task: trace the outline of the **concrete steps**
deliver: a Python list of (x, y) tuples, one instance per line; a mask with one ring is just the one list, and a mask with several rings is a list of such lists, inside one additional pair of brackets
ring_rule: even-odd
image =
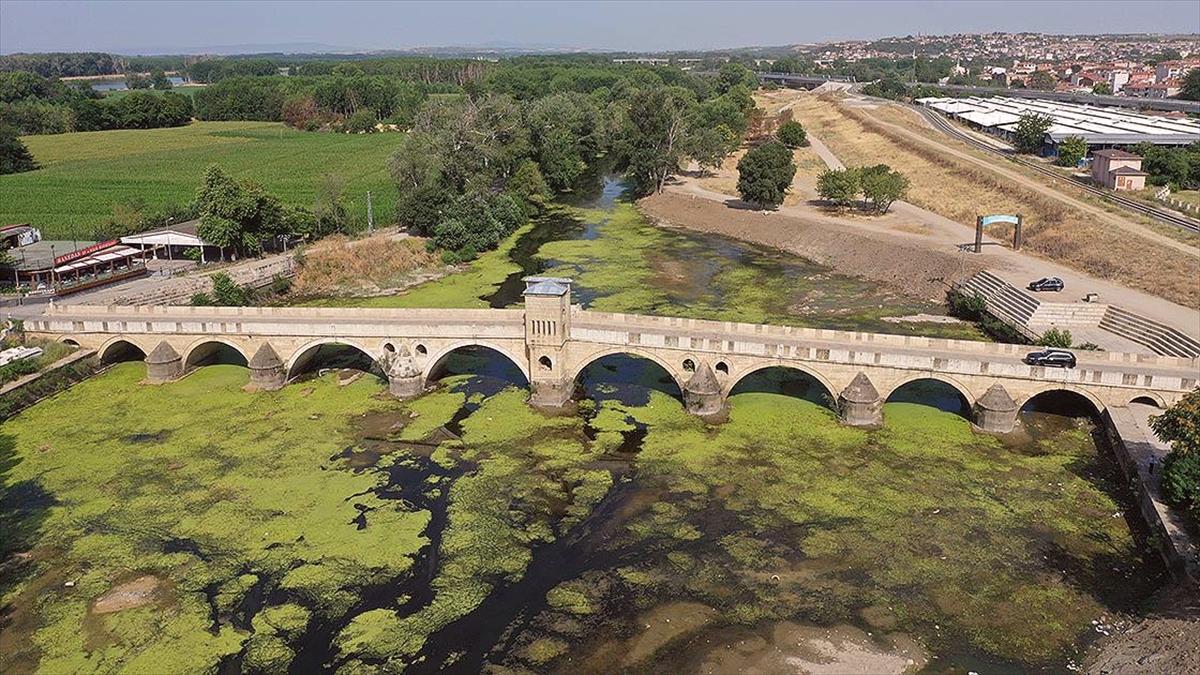
[(988, 312), (1024, 334), (1033, 333), (1029, 327), (1030, 321), (1038, 310), (1041, 303), (1014, 286), (987, 271), (981, 271), (966, 281), (960, 289), (967, 293), (976, 293), (984, 298)]
[(1160, 355), (1182, 357), (1200, 357), (1200, 342), (1174, 328), (1170, 327), (1116, 306), (1107, 306), (1107, 309), (1099, 323), (1099, 327), (1145, 346)]
[(1031, 325), (1050, 327), (1055, 326), (1063, 327), (1080, 326), (1094, 327), (1100, 323), (1108, 309), (1107, 305), (1095, 303), (1077, 303), (1041, 302), (1029, 321)]

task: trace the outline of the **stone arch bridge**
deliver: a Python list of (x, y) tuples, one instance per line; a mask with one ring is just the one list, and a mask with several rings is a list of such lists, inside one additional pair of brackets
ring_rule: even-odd
[(976, 426), (988, 432), (1011, 431), (1021, 405), (1042, 392), (1065, 389), (1087, 398), (1099, 412), (1140, 399), (1167, 406), (1198, 385), (1200, 360), (1103, 352), (1080, 352), (1076, 369), (1042, 368), (1023, 363), (1026, 346), (906, 336), (597, 312), (571, 305), (570, 279), (527, 277), (524, 306), (519, 309), (412, 309), (114, 306), (51, 306), (44, 315), (25, 321), (26, 332), (72, 342), (96, 350), (102, 360), (110, 360), (119, 350), (137, 348), (148, 362), (147, 382), (169, 382), (201, 364), (222, 345), (240, 352), (251, 372), (250, 387), (267, 390), (278, 389), (301, 370), (323, 344), (347, 345), (364, 353), (387, 375), (392, 393), (403, 398), (420, 394), (448, 354), (470, 345), (489, 348), (513, 363), (530, 383), (532, 405), (544, 408), (563, 407), (574, 394), (577, 377), (587, 365), (608, 355), (627, 354), (655, 361), (677, 382), (689, 412), (718, 418), (732, 389), (747, 375), (774, 366), (802, 371), (824, 386), (846, 424), (879, 424), (881, 404), (898, 388), (916, 380), (937, 380), (956, 389), (970, 406)]

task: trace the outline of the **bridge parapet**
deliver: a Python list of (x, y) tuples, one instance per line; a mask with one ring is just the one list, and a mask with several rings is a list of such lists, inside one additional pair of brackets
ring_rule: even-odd
[[(846, 331), (801, 327), (714, 321), (701, 319), (600, 312), (575, 307), (573, 324), (583, 330), (677, 337), (686, 336), (693, 339), (764, 343), (771, 337), (782, 341), (825, 342), (865, 349), (871, 347), (879, 350), (896, 349), (913, 349), (951, 351), (967, 355), (1010, 357), (1022, 357), (1034, 348), (1025, 345), (878, 333)], [(1082, 351), (1075, 353), (1079, 362), (1100, 365), (1134, 365), (1144, 368), (1188, 368), (1200, 371), (1200, 358), (1185, 358), (1121, 352)]]
[[(216, 342), (236, 349), (248, 361), (258, 388), (273, 389), (307, 368), (316, 349), (331, 343), (347, 345), (368, 355), (388, 376), (393, 394), (408, 396), (419, 394), (445, 356), (466, 346), (487, 347), (510, 359), (530, 381), (533, 405), (558, 408), (572, 398), (580, 371), (598, 359), (613, 354), (630, 354), (657, 362), (675, 379), (690, 410), (707, 416), (723, 409), (724, 400), (747, 375), (772, 367), (786, 367), (809, 374), (826, 389), (829, 397), (857, 405), (855, 420), (877, 419), (878, 406), (900, 387), (916, 380), (933, 379), (954, 387), (990, 430), (1002, 430), (1025, 402), (1048, 389), (1066, 389), (1083, 395), (1100, 410), (1145, 396), (1165, 406), (1196, 386), (1200, 376), (1200, 359), (1109, 353), (1079, 353), (1075, 369), (1047, 369), (1022, 362), (1028, 346), (922, 337), (590, 311), (571, 306), (569, 280), (530, 278), (524, 309), (454, 309), (135, 307), (58, 306), (24, 324), (29, 332), (70, 339), (106, 355), (109, 349), (131, 345), (148, 356), (154, 380), (169, 379), (204, 362)], [(1006, 396), (980, 400), (998, 383)]]

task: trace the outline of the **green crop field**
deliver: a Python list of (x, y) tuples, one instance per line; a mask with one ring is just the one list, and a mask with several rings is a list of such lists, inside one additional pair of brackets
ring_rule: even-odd
[(399, 142), (399, 136), (391, 133), (355, 135), (295, 131), (280, 123), (250, 122), (195, 122), (185, 127), (144, 130), (120, 130), (23, 137), (24, 141), (42, 168), (32, 172), (0, 176), (0, 224), (27, 223), (41, 228), (46, 238), (84, 236), (112, 215), (112, 205), (141, 197), (149, 207), (192, 201), (207, 166), (216, 163), (233, 176), (256, 181), (290, 205), (311, 205), (321, 176), (330, 172), (345, 179), (347, 204), (353, 214), (365, 219), (367, 190), (372, 192), (376, 223), (391, 222), (396, 194), (386, 168), (386, 159)]

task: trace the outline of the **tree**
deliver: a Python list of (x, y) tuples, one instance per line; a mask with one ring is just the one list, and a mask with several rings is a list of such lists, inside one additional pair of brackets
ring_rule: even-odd
[(1069, 136), (1058, 144), (1058, 155), (1056, 162), (1059, 166), (1074, 167), (1086, 156), (1088, 146), (1083, 138), (1078, 136)]
[(1189, 514), (1194, 526), (1200, 527), (1200, 387), (1187, 394), (1177, 403), (1151, 419), (1150, 424), (1158, 438), (1171, 444), (1171, 450), (1163, 464), (1163, 479), (1162, 486), (1164, 495), (1169, 502), (1186, 510)]
[(150, 88), (151, 84), (151, 79), (136, 73), (127, 73), (125, 76), (126, 85), (128, 89), (133, 90)]
[(542, 139), (538, 159), (538, 163), (546, 183), (553, 189), (560, 192), (571, 189), (587, 167), (578, 150), (576, 140), (567, 129), (553, 129)]
[(690, 158), (697, 162), (702, 173), (721, 166), (727, 156), (737, 148), (739, 140), (736, 134), (722, 123), (715, 127), (698, 129), (689, 134), (687, 141), (688, 148), (687, 153)]
[(806, 132), (801, 124), (793, 120), (788, 120), (782, 124), (776, 134), (777, 138), (785, 145), (790, 148), (796, 148), (805, 146), (808, 144)]
[(551, 198), (551, 193), (540, 171), (538, 164), (532, 160), (526, 159), (518, 167), (508, 185), (508, 191), (530, 207), (530, 212), (540, 212)]
[(1092, 93), (1098, 95), (1112, 95), (1113, 91), (1111, 85), (1106, 82), (1097, 82), (1092, 88)]
[(657, 87), (634, 97), (626, 114), (619, 144), (621, 155), (636, 193), (645, 194), (661, 191), (668, 177), (678, 170), (684, 149), (689, 109), (694, 103), (694, 93), (678, 87)]
[(152, 73), (150, 78), (153, 88), (157, 90), (162, 90), (171, 89), (173, 85), (162, 69), (155, 69)]
[(828, 169), (818, 177), (817, 186), (818, 196), (838, 206), (846, 206), (852, 203), (857, 197), (860, 191), (859, 172), (849, 169)]
[(283, 207), (277, 198), (267, 194), (260, 186), (247, 182), (238, 182), (213, 165), (206, 170), (202, 185), (197, 194), (197, 205), (200, 216), (198, 233), (201, 238), (223, 249), (231, 247), (240, 251), (254, 253), (261, 251), (263, 240), (286, 232), (290, 225)]
[(311, 240), (335, 233), (346, 233), (349, 228), (349, 220), (347, 210), (344, 204), (345, 180), (336, 174), (325, 174), (318, 185), (312, 211), (313, 219), (312, 231), (305, 233)]
[(1054, 90), (1057, 84), (1057, 79), (1053, 74), (1048, 71), (1039, 70), (1033, 73), (1027, 81), (1027, 86), (1032, 89), (1050, 91)]
[(38, 165), (33, 158), (13, 127), (6, 125), (0, 125), (0, 175), (29, 171), (37, 169)]
[(1192, 68), (1185, 76), (1182, 83), (1181, 90), (1177, 96), (1178, 98), (1187, 100), (1200, 101), (1200, 68)]
[(1183, 455), (1200, 455), (1200, 386), (1182, 397), (1180, 401), (1159, 415), (1152, 418), (1150, 424), (1156, 435), (1162, 440), (1171, 444), (1173, 452)]
[(738, 163), (739, 178), (737, 184), (738, 192), (744, 201), (763, 207), (776, 207), (781, 204), (794, 176), (796, 169), (791, 152), (782, 143), (771, 141), (750, 150)]
[(375, 131), (378, 120), (375, 111), (369, 108), (360, 108), (348, 117), (346, 119), (343, 124), (343, 130), (349, 133), (371, 133)]
[(1040, 152), (1044, 145), (1046, 134), (1052, 123), (1050, 116), (1034, 113), (1024, 113), (1019, 119), (1014, 138), (1014, 145), (1019, 152), (1033, 154)]
[(860, 171), (860, 189), (864, 196), (871, 201), (874, 208), (878, 213), (883, 214), (887, 212), (894, 201), (902, 198), (906, 193), (910, 185), (909, 179), (901, 173), (892, 169), (886, 165), (882, 164), (872, 167), (865, 168)]
[(758, 88), (758, 78), (751, 70), (738, 63), (729, 62), (722, 65), (718, 71), (717, 88), (720, 93), (725, 93), (737, 85), (742, 85), (750, 89)]

